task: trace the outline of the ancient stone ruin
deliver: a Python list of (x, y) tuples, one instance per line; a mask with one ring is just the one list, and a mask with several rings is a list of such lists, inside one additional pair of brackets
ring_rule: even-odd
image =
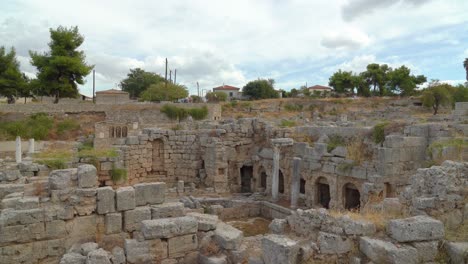
[[(88, 138), (97, 149), (113, 148), (118, 155), (110, 157), (75, 157), (67, 163), (66, 169), (52, 169), (46, 165), (37, 163), (33, 155), (18, 153), (16, 158), (0, 159), (0, 263), (121, 264), (159, 263), (163, 264), (190, 263), (215, 264), (232, 263), (275, 264), (318, 263), (468, 263), (468, 150), (466, 146), (468, 131), (468, 103), (457, 103), (455, 110), (443, 120), (438, 119), (406, 123), (380, 136), (375, 122), (369, 122), (365, 113), (350, 113), (337, 119), (308, 120), (296, 127), (279, 127), (270, 120), (261, 117), (232, 119), (222, 118), (220, 109), (213, 106), (211, 116), (205, 121), (188, 120), (174, 130), (173, 123), (156, 111), (139, 106), (134, 109), (98, 108), (89, 111), (102, 111), (107, 118), (95, 124), (95, 133)], [(401, 107), (389, 108), (382, 115), (401, 115)], [(115, 178), (117, 170), (125, 172), (125, 177)], [(4, 112), (13, 113), (18, 110), (5, 106)], [(35, 141), (31, 141), (28, 147), (33, 154)], [(83, 146), (84, 139), (77, 142), (75, 150)]]

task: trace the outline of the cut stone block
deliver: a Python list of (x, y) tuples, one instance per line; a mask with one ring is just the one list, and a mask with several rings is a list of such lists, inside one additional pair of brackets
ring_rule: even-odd
[(399, 247), (390, 242), (385, 241), (368, 237), (361, 237), (359, 241), (359, 245), (360, 251), (366, 255), (370, 259), (375, 263), (396, 263), (415, 264), (420, 263), (418, 259), (418, 251), (413, 247), (406, 245), (399, 245)]
[(83, 165), (78, 166), (77, 170), (78, 186), (81, 188), (90, 188), (97, 187), (98, 181), (97, 172), (96, 168), (93, 165), (85, 164)]
[(105, 214), (115, 212), (115, 193), (112, 187), (102, 187), (97, 189), (97, 213), (100, 214)]
[(148, 239), (169, 238), (184, 235), (196, 233), (198, 229), (198, 223), (194, 217), (184, 216), (185, 217), (169, 218), (146, 220), (142, 221), (142, 228), (141, 228), (144, 238), (148, 240)]
[(420, 263), (432, 262), (435, 258), (438, 253), (438, 248), (439, 242), (437, 241), (430, 241), (426, 242), (416, 242), (412, 243), (412, 246), (417, 249)]
[(218, 217), (217, 215), (204, 214), (193, 212), (189, 213), (188, 212), (188, 216), (192, 216), (193, 217), (197, 220), (198, 224), (198, 230), (207, 232), (205, 231), (215, 230), (218, 222), (219, 222)]
[(136, 207), (135, 198), (135, 191), (133, 187), (121, 187), (116, 190), (116, 207), (117, 211), (124, 211), (133, 209)]
[(317, 241), (320, 251), (321, 254), (343, 254), (348, 252), (351, 251), (352, 247), (352, 243), (350, 239), (337, 235), (323, 232), (319, 232), (318, 240)]
[(121, 213), (109, 213), (105, 215), (105, 222), (106, 234), (113, 234), (120, 233), (122, 230), (122, 217)]
[(184, 256), (185, 254), (198, 248), (198, 242), (197, 235), (195, 234), (191, 234), (187, 235), (174, 237), (168, 239), (168, 252), (169, 258), (174, 258)]
[(450, 242), (446, 244), (446, 249), (451, 261), (451, 263), (468, 263), (468, 242)]
[(124, 212), (124, 229), (128, 232), (139, 231), (141, 227), (141, 222), (144, 220), (150, 220), (151, 218), (151, 212), (149, 207), (138, 207), (133, 210), (129, 210)]
[(442, 222), (427, 216), (416, 216), (410, 218), (390, 220), (387, 226), (387, 231), (391, 237), (400, 242), (410, 242), (419, 241), (436, 240), (444, 238), (444, 226)]
[(373, 234), (376, 233), (376, 225), (371, 222), (369, 222), (361, 220), (355, 220), (350, 217), (351, 216), (345, 215), (338, 220), (345, 233), (348, 235), (368, 236)]
[(229, 225), (222, 222), (219, 222), (216, 227), (214, 238), (221, 248), (228, 250), (238, 250), (242, 242), (243, 236), (243, 232)]
[(52, 171), (49, 176), (49, 190), (63, 190), (68, 188), (73, 187), (74, 183), (73, 182), (73, 178), (75, 178), (77, 173), (77, 169), (75, 167), (74, 169), (70, 169), (56, 170)]
[(272, 219), (274, 220), (270, 223), (269, 228), (270, 232), (274, 234), (283, 234), (285, 231), (288, 225), (287, 220), (285, 219)]
[(167, 242), (162, 241), (159, 239), (142, 241), (138, 241), (134, 239), (126, 239), (124, 243), (125, 251), (127, 258), (127, 262), (131, 264), (157, 263), (158, 263), (162, 260), (167, 258)]
[(183, 203), (179, 202), (172, 202), (170, 203), (165, 203), (151, 206), (151, 213), (152, 219), (154, 219), (176, 217), (184, 216), (185, 214), (184, 207)]
[(296, 264), (298, 255), (299, 247), (296, 241), (290, 239), (284, 236), (272, 234), (273, 235), (268, 235), (263, 238), (262, 241), (263, 258), (265, 263), (274, 264)]
[(139, 206), (150, 204), (160, 204), (164, 202), (165, 198), (165, 194), (166, 184), (161, 182), (156, 182), (154, 183), (143, 183), (134, 185), (136, 195), (135, 196), (136, 201), (136, 205)]

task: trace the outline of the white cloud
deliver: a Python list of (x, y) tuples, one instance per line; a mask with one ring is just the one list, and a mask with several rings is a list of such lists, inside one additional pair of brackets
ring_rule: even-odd
[(368, 36), (362, 32), (354, 28), (348, 28), (339, 32), (329, 32), (325, 34), (321, 41), (321, 43), (324, 47), (334, 49), (354, 49), (359, 48), (365, 46), (369, 44), (370, 40)]

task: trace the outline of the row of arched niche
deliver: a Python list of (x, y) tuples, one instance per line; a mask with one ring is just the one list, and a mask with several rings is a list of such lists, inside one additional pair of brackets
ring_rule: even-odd
[(128, 133), (128, 129), (127, 126), (110, 126), (109, 129), (109, 137), (112, 138), (123, 138), (127, 137)]

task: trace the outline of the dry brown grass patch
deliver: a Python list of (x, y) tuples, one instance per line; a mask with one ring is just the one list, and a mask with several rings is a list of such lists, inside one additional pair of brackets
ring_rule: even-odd
[(396, 214), (386, 213), (379, 210), (369, 209), (365, 209), (349, 211), (341, 210), (332, 210), (328, 210), (330, 215), (336, 218), (341, 217), (347, 214), (352, 220), (367, 221), (373, 223), (376, 227), (377, 232), (384, 231), (388, 222), (393, 219), (403, 218), (406, 216), (403, 214)]

